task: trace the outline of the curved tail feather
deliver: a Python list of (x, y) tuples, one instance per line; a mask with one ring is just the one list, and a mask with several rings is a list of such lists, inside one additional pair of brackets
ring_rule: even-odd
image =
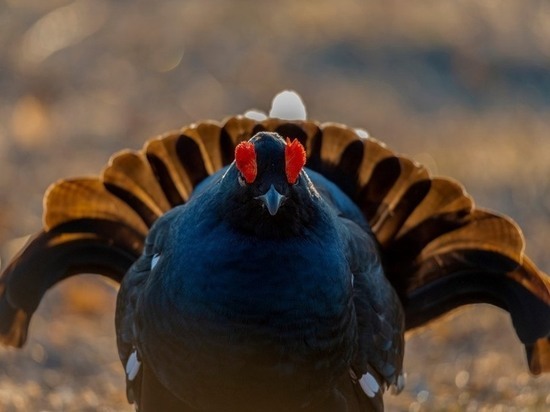
[(19, 347), (25, 343), (30, 319), (46, 291), (51, 287), (62, 280), (73, 275), (83, 273), (100, 273), (120, 283), (123, 275), (139, 255), (143, 246), (143, 236), (132, 229), (117, 222), (99, 219), (79, 219), (58, 226), (51, 230), (40, 232), (31, 239), (20, 254), (14, 258), (4, 271), (0, 280), (0, 341), (4, 344)]
[(54, 184), (45, 197), (44, 228), (5, 269), (0, 280), (0, 339), (5, 343), (18, 346), (24, 343), (29, 319), (47, 289), (68, 276), (84, 272), (99, 273), (120, 281), (128, 268), (141, 252), (148, 229), (159, 216), (177, 205), (185, 203), (198, 183), (233, 160), (235, 145), (261, 131), (274, 131), (285, 137), (299, 140), (307, 150), (307, 167), (320, 173), (332, 181), (357, 204), (370, 224), (379, 243), (386, 273), (403, 302), (407, 319), (407, 328), (417, 327), (460, 305), (479, 302), (492, 303), (510, 312), (515, 330), (525, 345), (532, 373), (550, 371), (550, 280), (524, 254), (524, 240), (519, 228), (509, 218), (476, 208), (472, 199), (458, 182), (447, 178), (432, 177), (424, 167), (407, 158), (397, 155), (375, 139), (359, 137), (352, 129), (340, 124), (270, 119), (258, 122), (238, 115), (219, 123), (209, 121), (195, 124), (148, 141), (140, 151), (124, 151), (114, 155), (99, 178), (66, 180)]
[[(534, 272), (530, 272), (529, 264), (509, 272), (495, 271), (493, 266), (481, 263), (495, 258), (495, 262), (503, 257), (496, 255), (492, 256), (480, 254), (476, 251), (463, 251), (461, 257), (457, 252), (456, 257), (461, 259), (462, 263), (454, 262), (459, 268), (452, 271), (447, 276), (435, 279), (410, 292), (404, 305), (406, 314), (406, 328), (410, 329), (423, 325), (434, 318), (462, 305), (476, 303), (489, 303), (506, 310), (510, 313), (514, 327), (520, 339), (524, 344), (530, 370), (535, 374), (550, 371), (550, 337), (543, 334), (550, 329), (550, 318), (547, 311), (550, 304), (548, 300), (549, 282)], [(499, 262), (494, 266), (505, 265), (515, 266), (513, 262)], [(536, 292), (531, 292), (534, 286), (538, 288)], [(521, 275), (520, 283), (515, 279)], [(484, 270), (484, 266), (492, 266)], [(547, 285), (540, 285), (541, 281)]]

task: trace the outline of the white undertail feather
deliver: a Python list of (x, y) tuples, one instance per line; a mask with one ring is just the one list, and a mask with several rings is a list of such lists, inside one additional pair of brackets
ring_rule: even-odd
[(137, 375), (139, 371), (141, 364), (137, 356), (137, 351), (134, 350), (129, 357), (126, 366), (125, 370), (126, 372), (127, 378), (129, 381), (133, 381)]
[(278, 118), (286, 120), (306, 120), (307, 116), (305, 106), (299, 94), (293, 91), (286, 90), (279, 93), (274, 97), (269, 115), (270, 118)]
[(371, 398), (375, 397), (378, 392), (379, 392), (380, 388), (380, 387), (375, 377), (369, 373), (365, 373), (360, 379), (359, 382), (361, 387), (367, 396)]

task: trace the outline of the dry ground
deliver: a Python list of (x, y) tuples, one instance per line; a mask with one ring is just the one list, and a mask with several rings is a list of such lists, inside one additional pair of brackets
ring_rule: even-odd
[[(17, 245), (16, 239), (40, 229), (41, 197), (47, 185), (58, 178), (99, 172), (111, 153), (124, 147), (137, 148), (152, 135), (204, 118), (220, 119), (253, 107), (266, 110), (273, 95), (284, 87), (298, 89), (307, 104), (311, 118), (365, 127), (372, 135), (428, 165), (433, 172), (461, 179), (480, 205), (505, 212), (520, 223), (528, 241), (527, 251), (541, 267), (550, 269), (550, 257), (545, 249), (550, 242), (550, 11), (549, 3), (534, 0), (486, 1), (432, 1), (418, 2), (341, 0), (264, 2), (197, 0), (184, 1), (0, 0), (0, 241), (4, 260)], [(123, 373), (114, 348), (113, 311), (116, 289), (91, 277), (71, 280), (49, 294), (32, 322), (29, 342), (23, 350), (0, 349), (0, 411), (131, 411), (125, 400)], [(507, 315), (492, 307), (478, 306), (458, 312), (408, 337), (406, 359), (408, 383), (404, 394), (387, 398), (388, 409), (398, 411), (541, 411), (550, 409), (550, 376), (531, 377)]]

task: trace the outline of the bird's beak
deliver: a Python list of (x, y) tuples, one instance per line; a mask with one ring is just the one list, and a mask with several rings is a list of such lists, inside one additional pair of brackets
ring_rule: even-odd
[(263, 202), (269, 213), (273, 216), (277, 213), (281, 205), (286, 198), (286, 197), (278, 192), (275, 188), (273, 184), (272, 184), (266, 193), (255, 198)]

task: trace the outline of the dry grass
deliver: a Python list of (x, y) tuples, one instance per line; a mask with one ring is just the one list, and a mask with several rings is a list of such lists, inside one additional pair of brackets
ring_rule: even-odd
[[(65, 176), (97, 173), (112, 152), (125, 147), (138, 148), (147, 137), (203, 118), (218, 119), (254, 107), (267, 110), (271, 97), (282, 88), (295, 88), (304, 96), (311, 117), (324, 121), (332, 120), (363, 127), (398, 151), (413, 155), (438, 173), (452, 176), (464, 182), (479, 204), (508, 213), (520, 223), (528, 240), (528, 251), (541, 267), (550, 267), (546, 246), (549, 241), (550, 103), (550, 6), (537, 0), (396, 2), (351, 0), (307, 2), (175, 1), (4, 0), (0, 5), (0, 240), (3, 245), (40, 228), (42, 193), (50, 182)], [(7, 411), (130, 411), (124, 396), (122, 369), (116, 354), (112, 321), (115, 291), (94, 279), (72, 280), (50, 294), (33, 321), (29, 344), (21, 351), (0, 349), (0, 409)], [(434, 324), (408, 339), (406, 361), (409, 379), (405, 393), (388, 399), (389, 410), (404, 411), (437, 410), (536, 411), (550, 408), (550, 377), (531, 378), (507, 316), (494, 308), (476, 307)]]

